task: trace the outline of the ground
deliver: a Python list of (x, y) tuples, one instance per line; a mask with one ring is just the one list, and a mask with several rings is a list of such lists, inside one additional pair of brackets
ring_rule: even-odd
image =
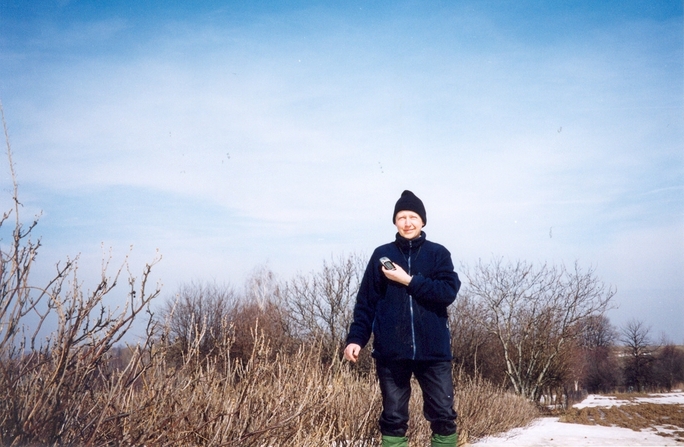
[[(488, 437), (471, 444), (473, 446), (486, 446), (490, 447), (505, 446), (571, 446), (575, 447), (604, 446), (684, 446), (684, 392), (678, 391), (670, 393), (635, 396), (605, 396), (591, 395), (568, 411), (568, 415), (563, 417), (545, 417), (537, 420), (527, 427), (515, 429), (495, 437)], [(573, 422), (561, 422), (566, 419)]]

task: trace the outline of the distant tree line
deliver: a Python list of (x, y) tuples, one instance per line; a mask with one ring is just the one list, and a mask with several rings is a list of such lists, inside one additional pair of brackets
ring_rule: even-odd
[(639, 320), (632, 320), (621, 328), (613, 327), (605, 313), (615, 292), (605, 288), (595, 276), (593, 271), (581, 272), (578, 266), (568, 272), (562, 267), (543, 266), (538, 268), (523, 262), (507, 265), (496, 261), (488, 265), (478, 265), (473, 273), (465, 271), (470, 283), (452, 313), (452, 335), (454, 355), (460, 368), (472, 375), (481, 375), (497, 383), (508, 383), (515, 391), (537, 400), (545, 393), (560, 396), (582, 391), (593, 393), (624, 391), (629, 392), (668, 391), (684, 383), (684, 348), (666, 340), (657, 343), (652, 339), (649, 327)]

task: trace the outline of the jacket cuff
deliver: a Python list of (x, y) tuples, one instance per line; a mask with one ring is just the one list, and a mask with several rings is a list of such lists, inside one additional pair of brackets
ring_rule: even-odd
[(417, 275), (413, 275), (411, 280), (407, 286), (407, 292), (411, 295), (413, 295), (418, 288), (423, 279), (423, 277), (419, 274), (415, 274)]
[(367, 341), (363, 342), (365, 341), (355, 338), (347, 338), (346, 343), (346, 345), (353, 344), (351, 343), (361, 346), (361, 348), (364, 348), (367, 343)]

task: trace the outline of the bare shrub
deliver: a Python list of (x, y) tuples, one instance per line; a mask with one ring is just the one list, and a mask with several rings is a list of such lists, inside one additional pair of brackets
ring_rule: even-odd
[(594, 315), (600, 315), (606, 310), (615, 292), (601, 283), (595, 276), (593, 270), (582, 271), (577, 264), (572, 271), (563, 267), (543, 265), (539, 268), (522, 261), (505, 265), (501, 260), (495, 260), (489, 264), (479, 263), (474, 270), (466, 269), (465, 274), (468, 284), (466, 293), (483, 303), (485, 311), (479, 322), (498, 339), (503, 355), (503, 365), (509, 384), (518, 394), (536, 401), (547, 387), (554, 385), (563, 363), (561, 356), (568, 342), (579, 336), (580, 321)]
[(180, 285), (173, 299), (167, 300), (159, 312), (158, 321), (166, 328), (165, 335), (166, 339), (169, 343), (169, 359), (180, 362), (183, 356), (189, 352), (192, 343), (198, 339), (199, 332), (203, 332), (203, 336), (199, 338), (202, 343), (198, 348), (201, 358), (216, 352), (222, 341), (228, 334), (229, 326), (227, 322), (229, 315), (237, 304), (237, 296), (233, 289), (228, 286), (220, 286), (214, 283), (206, 283), (192, 282), (188, 284)]
[(459, 415), (460, 436), (466, 439), (475, 440), (490, 435), (507, 431), (513, 428), (526, 426), (539, 415), (537, 407), (528, 400), (486, 380), (476, 377), (461, 376), (456, 382), (456, 408)]
[[(379, 392), (375, 384), (360, 380), (340, 363), (324, 366), (320, 362), (320, 347), (303, 346), (293, 356), (274, 353), (256, 326), (252, 331), (254, 348), (247, 362), (231, 361), (228, 350), (206, 362), (193, 361), (190, 357), (170, 375), (161, 350), (152, 357), (150, 366), (143, 371), (140, 379), (145, 383), (145, 387), (132, 387), (110, 406), (126, 418), (110, 419), (109, 429), (112, 438), (124, 444), (243, 446), (300, 446), (331, 445), (335, 442), (347, 439), (369, 440), (375, 438), (375, 428), (367, 421), (378, 406)], [(198, 339), (193, 346), (202, 345)], [(199, 355), (196, 349), (190, 355)]]
[[(156, 342), (129, 350), (131, 359), (125, 368), (107, 372), (93, 389), (63, 409), (66, 414), (78, 415), (81, 410), (90, 409), (92, 418), (65, 427), (60, 441), (43, 444), (101, 445), (271, 446), (379, 445), (377, 418), (381, 409), (379, 387), (374, 377), (356, 374), (350, 365), (337, 361), (324, 366), (320, 361), (321, 346), (304, 345), (293, 355), (276, 354), (256, 326), (252, 331), (254, 348), (247, 362), (230, 359), (230, 349), (221, 349), (217, 355), (199, 362), (201, 340), (194, 340), (181, 365), (169, 366), (165, 343)], [(534, 408), (523, 399), (483, 382), (466, 381), (457, 388), (457, 408), (460, 414), (461, 439), (495, 433), (526, 422), (527, 409)], [(412, 422), (414, 446), (427, 444), (430, 435), (428, 425), (421, 419)], [(419, 418), (419, 398), (412, 397), (412, 413)], [(230, 340), (221, 343), (229, 347)]]
[(291, 334), (291, 319), (281, 304), (279, 286), (272, 272), (262, 267), (256, 269), (246, 281), (243, 295), (239, 294), (229, 285), (220, 286), (214, 283), (193, 282), (180, 286), (175, 296), (165, 302), (156, 321), (165, 328), (164, 339), (168, 344), (167, 349), (168, 359), (177, 362), (182, 362), (184, 357), (194, 348), (193, 343), (200, 339), (199, 354), (200, 359), (220, 355), (220, 349), (227, 349), (225, 343), (229, 341), (232, 358), (246, 361), (250, 358), (253, 347), (252, 329), (256, 326), (260, 327), (261, 334), (274, 349), (273, 352), (293, 352), (298, 345)]
[(451, 347), (454, 359), (454, 363), (457, 370), (472, 377), (483, 377), (495, 383), (504, 383), (507, 379), (502, 366), (504, 362), (503, 354), (497, 338), (481, 323), (485, 317), (486, 310), (483, 303), (475, 299), (465, 290), (460, 293), (459, 297), (453, 305), (449, 313), (449, 320), (451, 336)]
[(244, 360), (248, 360), (254, 347), (254, 339), (251, 332), (254, 327), (259, 327), (262, 335), (271, 347), (271, 355), (273, 356), (277, 353), (283, 355), (294, 355), (298, 349), (303, 343), (291, 335), (289, 325), (289, 317), (283, 307), (276, 302), (270, 301), (260, 305), (246, 301), (241, 301), (234, 309), (229, 318), (233, 343), (231, 347), (231, 358)]
[(259, 327), (262, 335), (271, 347), (273, 353), (294, 354), (302, 342), (296, 338), (291, 316), (284, 305), (282, 287), (275, 274), (265, 266), (259, 266), (253, 270), (252, 274), (246, 280), (243, 294), (238, 304), (231, 313), (229, 320), (233, 330), (233, 344), (231, 348), (231, 354), (232, 358), (248, 359), (253, 348), (253, 338), (250, 333), (254, 327)]
[(617, 331), (604, 315), (590, 317), (582, 322), (580, 338), (578, 342), (584, 362), (583, 361), (582, 381), (589, 393), (608, 392), (615, 390), (620, 383), (621, 377), (615, 342), (618, 337)]
[(340, 348), (343, 344), (352, 317), (353, 307), (365, 266), (360, 256), (353, 254), (345, 258), (341, 257), (328, 262), (324, 261), (321, 270), (307, 275), (299, 274), (286, 283), (283, 293), (288, 312), (293, 322), (297, 335), (303, 339), (318, 339), (323, 341), (324, 355), (329, 360), (337, 356)]
[[(23, 224), (11, 149), (3, 112), (2, 117), (13, 189), (12, 193), (13, 209), (5, 213), (0, 222), (0, 230), (5, 232), (9, 217), (13, 214), (14, 224), (9, 231), (9, 243), (0, 247), (0, 393), (0, 441), (4, 445), (49, 445), (88, 444), (100, 427), (102, 410), (112, 396), (99, 394), (98, 390), (107, 380), (107, 365), (112, 347), (122, 339), (132, 326), (135, 319), (159, 293), (159, 287), (148, 294), (148, 283), (152, 267), (157, 260), (145, 266), (140, 281), (130, 273), (127, 260), (111, 273), (111, 255), (103, 261), (100, 280), (93, 289), (86, 290), (78, 275), (78, 259), (57, 264), (54, 276), (43, 286), (33, 284), (31, 272), (41, 243), (31, 238), (38, 222), (38, 216), (27, 225)], [(128, 283), (126, 302), (120, 307), (112, 310), (105, 302), (121, 279)]]
[(657, 353), (654, 368), (654, 373), (656, 386), (666, 391), (670, 391), (680, 384), (684, 382), (684, 349), (675, 345), (671, 342), (665, 342), (660, 348)]

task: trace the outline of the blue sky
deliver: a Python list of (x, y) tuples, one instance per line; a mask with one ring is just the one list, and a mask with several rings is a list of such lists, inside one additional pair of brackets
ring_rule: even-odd
[[(82, 276), (97, 275), (103, 247), (121, 261), (132, 245), (132, 270), (137, 271), (159, 251), (163, 258), (154, 271), (170, 297), (181, 283), (203, 280), (240, 285), (255, 268), (265, 264), (283, 279), (319, 268), (323, 260), (351, 253), (369, 254), (374, 247), (392, 239), (391, 211), (402, 190), (411, 189), (424, 201), (428, 214), (427, 237), (448, 246), (458, 266), (496, 257), (594, 267), (599, 278), (618, 289), (610, 319), (618, 326), (635, 317), (652, 326), (652, 334), (684, 342), (684, 68), (682, 4), (678, 1), (552, 2), (533, 1), (377, 2), (179, 2), (176, 6), (160, 2), (1, 1), (0, 5), (0, 91), (27, 217), (42, 211), (38, 232), (44, 240), (38, 267), (46, 276), (57, 260), (81, 254)], [(9, 206), (7, 163), (2, 160), (2, 205)]]

